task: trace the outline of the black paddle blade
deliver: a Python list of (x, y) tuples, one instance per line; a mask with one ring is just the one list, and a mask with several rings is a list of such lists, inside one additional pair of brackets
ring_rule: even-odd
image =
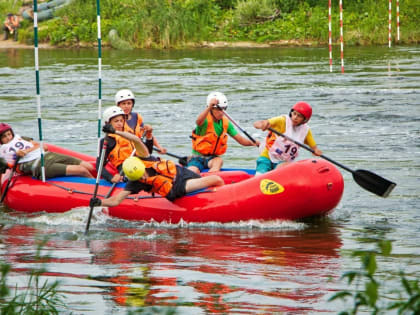
[(396, 185), (396, 183), (390, 181), (376, 174), (366, 170), (356, 170), (353, 174), (354, 179), (360, 186), (369, 191), (375, 194), (385, 198), (389, 196), (389, 195)]

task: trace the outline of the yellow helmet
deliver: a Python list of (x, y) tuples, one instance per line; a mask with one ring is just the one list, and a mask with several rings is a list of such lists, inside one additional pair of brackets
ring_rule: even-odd
[(145, 168), (144, 164), (139, 158), (135, 157), (128, 157), (123, 163), (122, 168), (124, 173), (128, 180), (132, 181), (136, 181), (140, 179), (144, 174), (145, 172)]

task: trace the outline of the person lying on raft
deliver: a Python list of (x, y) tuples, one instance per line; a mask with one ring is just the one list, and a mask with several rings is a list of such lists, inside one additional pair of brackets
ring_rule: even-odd
[[(123, 161), (132, 155), (132, 153), (135, 148), (132, 142), (114, 133), (115, 134), (107, 134), (107, 145), (104, 162), (104, 167), (108, 162), (119, 171), (114, 175), (113, 175), (103, 167), (101, 175), (105, 180), (114, 183), (122, 182), (124, 178), (121, 173)], [(103, 117), (105, 124), (110, 124), (116, 131), (125, 131), (126, 116), (123, 110), (117, 106), (112, 106), (104, 110)], [(146, 134), (145, 144), (149, 152), (152, 152), (153, 148), (153, 138), (151, 134)], [(98, 169), (100, 164), (100, 158), (105, 137), (100, 140), (100, 150), (99, 155), (96, 161), (96, 169)]]
[[(137, 112), (133, 112), (135, 102), (135, 98), (134, 94), (131, 90), (127, 89), (122, 89), (117, 92), (115, 96), (115, 105), (121, 108), (124, 112), (126, 121), (125, 120), (124, 130), (134, 134), (140, 138), (144, 136), (148, 139), (153, 139), (153, 145), (158, 149), (160, 154), (164, 154), (168, 151), (160, 145), (156, 138), (152, 135), (153, 129), (150, 125), (144, 124), (142, 116)], [(152, 153), (152, 151), (149, 152)]]
[[(26, 175), (31, 175), (39, 179), (41, 178), (41, 153), (40, 144), (27, 137), (22, 137), (14, 133), (10, 125), (4, 123), (0, 123), (0, 157), (4, 158), (7, 162), (11, 169), (19, 156), (18, 165), (16, 169), (18, 173)], [(60, 176), (67, 176), (72, 175), (93, 178), (90, 172), (94, 169), (92, 165), (75, 157), (70, 156), (53, 152), (46, 152), (44, 156), (44, 164), (46, 178), (50, 178)]]
[(137, 137), (129, 133), (116, 130), (110, 125), (106, 125), (103, 129), (105, 133), (111, 133), (127, 139), (133, 142), (136, 148), (136, 156), (127, 158), (123, 163), (122, 169), (128, 181), (124, 189), (118, 194), (106, 199), (91, 198), (90, 203), (90, 207), (101, 206), (112, 207), (120, 204), (125, 198), (131, 194), (135, 194), (143, 190), (147, 192), (157, 193), (171, 201), (183, 196), (190, 192), (205, 188), (212, 186), (220, 186), (224, 185), (223, 179), (216, 175), (211, 175), (203, 177), (171, 161), (157, 158), (150, 155), (148, 150), (141, 140)]
[(227, 148), (228, 134), (240, 144), (244, 146), (252, 146), (259, 145), (259, 141), (255, 143), (239, 134), (233, 125), (223, 113), (227, 108), (228, 102), (226, 96), (220, 92), (211, 92), (207, 97), (207, 106), (198, 116), (196, 122), (196, 126), (192, 133), (192, 157), (188, 163), (187, 167), (194, 172), (199, 173), (205, 168), (209, 168), (209, 172), (215, 172), (220, 170), (223, 164), (223, 160), (221, 156), (226, 152)]
[[(295, 140), (309, 145), (314, 151), (314, 155), (320, 156), (323, 152), (318, 148), (307, 123), (311, 117), (312, 113), (312, 108), (307, 102), (297, 102), (291, 109), (288, 115), (284, 115), (254, 122), (254, 127), (264, 131), (271, 127), (276, 130)], [(280, 165), (294, 161), (298, 155), (299, 146), (296, 144), (270, 131), (267, 136), (261, 153), (256, 162), (256, 175), (265, 173), (274, 169)]]

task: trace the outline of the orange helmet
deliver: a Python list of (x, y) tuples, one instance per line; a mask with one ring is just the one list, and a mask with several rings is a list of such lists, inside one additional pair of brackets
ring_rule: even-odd
[(292, 111), (296, 111), (303, 115), (305, 118), (305, 123), (308, 122), (311, 117), (312, 113), (312, 109), (310, 105), (308, 103), (300, 101), (301, 102), (297, 102), (292, 108), (290, 113), (291, 115)]

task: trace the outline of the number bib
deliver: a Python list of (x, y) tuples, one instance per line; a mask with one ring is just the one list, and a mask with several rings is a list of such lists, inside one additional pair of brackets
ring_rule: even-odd
[[(293, 142), (286, 139), (280, 136), (278, 136), (272, 145), (268, 149), (268, 154), (270, 159), (273, 163), (277, 163), (281, 161), (290, 162), (295, 160), (298, 156), (299, 146)], [(305, 139), (309, 130), (309, 127), (306, 123), (298, 126), (294, 126), (289, 116), (285, 116), (286, 120), (286, 129), (284, 134), (290, 138), (303, 143)]]
[(270, 148), (268, 152), (271, 160), (272, 162), (277, 163), (281, 161), (289, 162), (294, 160), (297, 158), (298, 154), (298, 146), (292, 142), (288, 141), (288, 140), (278, 137), (271, 147)]
[[(18, 135), (16, 134), (14, 138), (8, 143), (0, 146), (0, 156), (4, 157), (7, 162), (12, 165), (16, 162), (16, 152), (20, 150), (28, 149), (33, 147), (32, 143), (23, 139)], [(37, 159), (40, 155), (40, 148), (29, 153), (20, 159), (18, 163), (23, 163)]]

